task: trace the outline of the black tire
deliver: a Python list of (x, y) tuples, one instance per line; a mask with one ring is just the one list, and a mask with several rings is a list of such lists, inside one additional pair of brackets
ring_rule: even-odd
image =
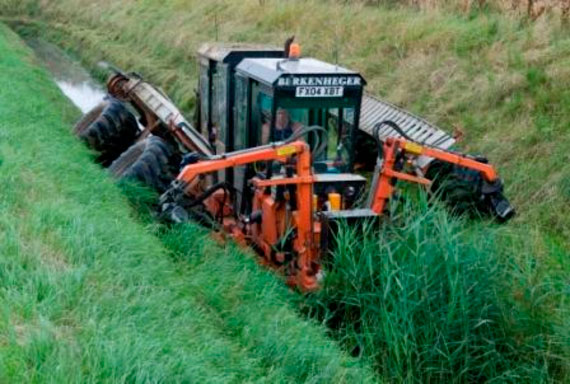
[(471, 215), (478, 211), (481, 211), (482, 195), (481, 188), (482, 190), (483, 180), (479, 172), (457, 166), (437, 160), (434, 160), (430, 165), (425, 176), (429, 179), (433, 181), (430, 189), (433, 195), (438, 197), (447, 204), (452, 211), (461, 215), (466, 214)]
[(74, 126), (74, 134), (87, 144), (87, 146), (97, 152), (97, 157), (96, 161), (105, 166), (110, 164), (135, 141), (140, 133), (136, 119), (132, 113), (127, 109), (123, 103), (115, 99), (110, 98), (105, 101), (83, 116), (83, 118)]
[(115, 179), (122, 180), (132, 180), (140, 182), (160, 193), (164, 192), (177, 175), (180, 162), (180, 157), (167, 142), (160, 138), (155, 136), (151, 136), (133, 145), (112, 163), (109, 170)]
[(86, 129), (92, 125), (95, 121), (103, 112), (103, 111), (108, 104), (108, 101), (103, 101), (91, 110), (84, 115), (82, 117), (75, 125), (73, 129), (74, 136), (78, 136), (83, 133)]

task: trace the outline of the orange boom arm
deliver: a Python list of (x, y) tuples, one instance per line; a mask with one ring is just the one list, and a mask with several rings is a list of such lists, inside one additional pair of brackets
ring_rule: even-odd
[(382, 214), (388, 200), (392, 195), (394, 191), (394, 185), (396, 179), (427, 185), (431, 184), (431, 180), (407, 173), (401, 172), (395, 169), (398, 151), (414, 156), (426, 156), (465, 168), (475, 170), (481, 173), (484, 179), (489, 182), (495, 182), (498, 178), (497, 174), (493, 166), (478, 161), (463, 155), (423, 146), (400, 138), (388, 138), (383, 145), (383, 162), (375, 188), (372, 192), (373, 196), (371, 209), (378, 214)]

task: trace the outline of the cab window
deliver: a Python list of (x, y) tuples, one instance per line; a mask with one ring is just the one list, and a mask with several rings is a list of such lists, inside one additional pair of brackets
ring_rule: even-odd
[(246, 78), (238, 75), (236, 77), (235, 98), (236, 102), (235, 119), (235, 123), (236, 131), (234, 139), (234, 149), (237, 150), (243, 149), (247, 147), (247, 101), (248, 83)]
[(303, 138), (310, 146), (313, 153), (313, 160), (317, 173), (334, 173), (347, 172), (351, 161), (350, 156), (352, 144), (351, 128), (354, 115), (354, 108), (305, 108), (277, 107), (273, 136), (276, 142), (285, 140), (295, 134), (304, 132), (304, 128), (317, 126), (322, 129), (303, 134)]
[(212, 124), (214, 128), (216, 136), (216, 148), (218, 153), (222, 153), (225, 152), (225, 147), (227, 143), (226, 130), (227, 132), (226, 119), (226, 109), (227, 87), (227, 69), (225, 65), (218, 65), (215, 69), (212, 78), (213, 85), (212, 90), (212, 100), (213, 104), (211, 109), (212, 117), (211, 115)]
[(261, 145), (269, 143), (271, 140), (271, 130), (273, 97), (258, 83), (254, 83), (252, 87), (252, 106), (253, 104), (252, 113), (252, 134), (251, 141), (253, 145)]
[(209, 134), (208, 130), (209, 112), (209, 69), (208, 65), (201, 64), (200, 69), (200, 78), (199, 82), (200, 102), (200, 117), (201, 115), (200, 129), (201, 133), (207, 138)]

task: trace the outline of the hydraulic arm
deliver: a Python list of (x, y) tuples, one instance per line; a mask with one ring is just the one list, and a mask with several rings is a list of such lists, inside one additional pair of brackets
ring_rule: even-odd
[(413, 174), (402, 172), (406, 165), (421, 156), (427, 157), (465, 169), (475, 171), (482, 176), (482, 192), (481, 197), (487, 205), (489, 210), (501, 221), (509, 220), (514, 214), (514, 210), (502, 194), (502, 182), (498, 176), (494, 166), (465, 155), (420, 145), (404, 139), (390, 137), (383, 144), (383, 158), (376, 170), (373, 185), (370, 193), (369, 202), (373, 211), (378, 214), (382, 214), (388, 201), (394, 192), (396, 180), (401, 180), (429, 186), (432, 181), (422, 176), (417, 175), (417, 168)]

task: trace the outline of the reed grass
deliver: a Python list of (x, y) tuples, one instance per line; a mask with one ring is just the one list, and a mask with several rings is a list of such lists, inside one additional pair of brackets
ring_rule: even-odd
[[(388, 382), (424, 383), (429, 382), (498, 382), (529, 383), (564, 382), (569, 379), (570, 345), (567, 276), (561, 272), (554, 274), (539, 265), (532, 250), (532, 243), (510, 233), (509, 229), (487, 227), (483, 230), (474, 227), (464, 220), (450, 217), (440, 206), (428, 206), (425, 199), (419, 203), (407, 203), (401, 212), (397, 223), (375, 225), (370, 223), (362, 227), (343, 227), (336, 240), (337, 250), (328, 262), (324, 289), (310, 298), (304, 310), (330, 327), (332, 332), (353, 355), (371, 360), (382, 377)], [(560, 248), (553, 256), (564, 258), (568, 255)], [(517, 263), (513, 262), (513, 253), (517, 253)]]

